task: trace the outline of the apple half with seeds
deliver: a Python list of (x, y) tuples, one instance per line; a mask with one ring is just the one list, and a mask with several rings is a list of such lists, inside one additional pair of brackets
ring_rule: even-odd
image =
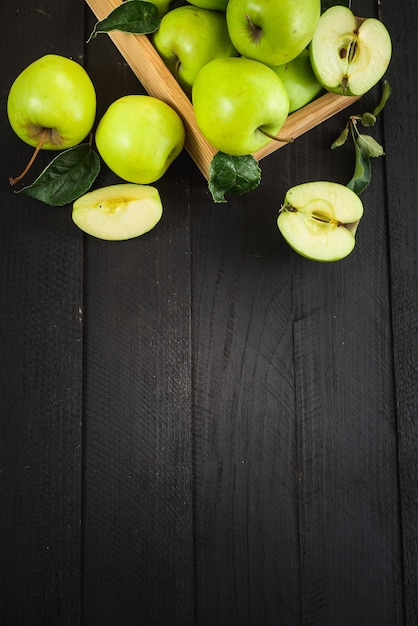
[(363, 214), (363, 206), (362, 202), (356, 193), (342, 184), (325, 181), (318, 181), (304, 183), (293, 187), (287, 191), (283, 204), (279, 212), (277, 223), (279, 229), (284, 238), (297, 253), (312, 260), (328, 262), (340, 260), (351, 253), (355, 245), (355, 233), (359, 222)]
[(326, 10), (321, 16), (309, 47), (312, 67), (318, 80), (326, 90), (343, 95), (362, 95), (371, 89), (384, 75), (389, 65), (392, 53), (392, 47), (391, 38), (385, 25), (379, 20), (375, 18), (368, 18), (362, 19), (355, 16), (349, 8), (341, 5), (335, 5)]
[(159, 221), (163, 212), (161, 199), (158, 191), (154, 186), (129, 183), (123, 183), (105, 187), (86, 193), (73, 203), (72, 218), (75, 224), (86, 233), (100, 239), (109, 240), (125, 240), (140, 236), (154, 228)]

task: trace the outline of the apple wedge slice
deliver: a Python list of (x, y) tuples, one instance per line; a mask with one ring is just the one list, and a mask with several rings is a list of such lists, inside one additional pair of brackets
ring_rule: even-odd
[(300, 184), (288, 190), (278, 216), (277, 223), (279, 229), (284, 238), (293, 249), (301, 255), (312, 260), (328, 262), (340, 260), (351, 253), (355, 245), (355, 233), (359, 222), (363, 214), (363, 205), (358, 195), (347, 187), (341, 184), (327, 181), (317, 181)]
[(389, 65), (392, 53), (392, 47), (391, 38), (386, 27), (380, 20), (373, 18), (360, 19), (355, 16), (349, 8), (339, 5), (335, 5), (326, 10), (321, 16), (309, 47), (312, 67), (318, 80), (326, 90), (343, 95), (362, 95), (371, 89), (384, 75)]
[(154, 186), (124, 183), (105, 187), (86, 193), (73, 203), (72, 219), (79, 228), (88, 234), (100, 239), (109, 240), (125, 240), (140, 236), (155, 227), (162, 215), (162, 204), (158, 190)]

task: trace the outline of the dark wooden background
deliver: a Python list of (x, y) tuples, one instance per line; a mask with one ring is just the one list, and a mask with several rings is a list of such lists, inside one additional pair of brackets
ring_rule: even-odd
[[(418, 622), (417, 349), (417, 137), (418, 133), (416, 61), (417, 4), (413, 0), (352, 2), (356, 14), (381, 16), (391, 32), (395, 52), (387, 75), (394, 93), (372, 134), (385, 145), (386, 156), (373, 162), (372, 183), (362, 196), (366, 208), (352, 256), (335, 264), (320, 264), (298, 257), (283, 241), (274, 222), (288, 186), (321, 178), (345, 183), (352, 177), (352, 149), (329, 150), (349, 115), (375, 107), (380, 97), (380, 85), (355, 105), (262, 162), (263, 182), (255, 192), (214, 205), (204, 179), (185, 152), (157, 184), (164, 202), (164, 218), (151, 233), (129, 242), (103, 242), (83, 235), (71, 222), (71, 207), (51, 208), (13, 193), (7, 177), (18, 174), (32, 151), (11, 132), (6, 115), (7, 92), (15, 77), (27, 64), (46, 53), (60, 53), (83, 63), (92, 78), (98, 94), (98, 118), (116, 97), (143, 89), (106, 35), (85, 44), (95, 20), (84, 2), (78, 0), (1, 3), (0, 281), (1, 383), (0, 389), (1, 579), (0, 625), (14, 626), (415, 626)], [(96, 186), (119, 181), (104, 167)], [(50, 157), (42, 153), (32, 174), (39, 173)]]

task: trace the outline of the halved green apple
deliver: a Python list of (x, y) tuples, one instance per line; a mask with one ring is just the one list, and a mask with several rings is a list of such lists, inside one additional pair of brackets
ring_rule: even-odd
[(350, 9), (341, 5), (335, 5), (326, 10), (321, 16), (309, 47), (312, 67), (317, 78), (326, 90), (343, 95), (361, 95), (367, 92), (380, 80), (387, 70), (392, 54), (392, 47), (391, 38), (386, 27), (380, 20), (373, 18), (360, 19), (356, 17)]
[(342, 184), (325, 181), (317, 181), (300, 184), (288, 190), (278, 216), (277, 223), (279, 229), (284, 238), (293, 249), (301, 255), (313, 260), (326, 262), (339, 260), (349, 255), (355, 246), (355, 235), (358, 224), (363, 214), (363, 205), (358, 195), (350, 189)]
[(100, 188), (85, 194), (73, 203), (72, 218), (75, 224), (86, 233), (100, 239), (109, 240), (125, 240), (140, 236), (154, 228), (160, 219), (163, 211), (161, 199), (158, 191), (154, 186), (127, 183), (123, 183)]

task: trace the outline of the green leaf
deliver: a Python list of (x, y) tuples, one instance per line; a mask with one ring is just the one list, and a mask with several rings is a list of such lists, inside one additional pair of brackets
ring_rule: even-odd
[(356, 140), (361, 150), (364, 155), (369, 157), (374, 158), (382, 156), (385, 154), (382, 146), (372, 137), (368, 135), (363, 134), (359, 134)]
[(261, 170), (256, 160), (252, 155), (238, 156), (232, 156), (218, 151), (214, 156), (211, 162), (209, 176), (209, 189), (215, 202), (226, 202), (225, 197), (225, 193), (237, 194), (237, 195), (245, 193), (254, 189), (260, 184), (261, 178)]
[(88, 42), (99, 33), (108, 33), (114, 30), (118, 30), (134, 34), (149, 34), (154, 32), (159, 28), (160, 22), (160, 18), (158, 9), (155, 4), (141, 0), (127, 0), (111, 11), (111, 13), (104, 19), (96, 23), (90, 36)]
[(349, 131), (349, 127), (348, 124), (339, 136), (333, 143), (331, 146), (331, 149), (336, 149), (334, 148), (340, 147), (346, 143), (348, 137)]
[(72, 202), (85, 193), (91, 186), (100, 171), (100, 158), (87, 142), (59, 153), (32, 184), (16, 192), (17, 193), (35, 198), (51, 206), (62, 206)]
[(382, 111), (384, 107), (392, 92), (392, 88), (388, 81), (386, 79), (383, 84), (383, 89), (382, 96), (380, 102), (376, 108), (374, 109), (373, 114), (376, 116)]
[(354, 143), (355, 149), (355, 154), (356, 160), (354, 173), (352, 178), (346, 186), (359, 195), (368, 187), (371, 179), (371, 166), (370, 157), (363, 153), (357, 142)]
[(376, 121), (376, 116), (372, 113), (368, 112), (364, 112), (360, 117), (360, 121), (362, 125), (366, 127), (373, 126), (375, 125)]
[(351, 0), (322, 0), (321, 5), (321, 13), (325, 12), (326, 10), (332, 6), (339, 5), (345, 6), (349, 8), (351, 7)]

